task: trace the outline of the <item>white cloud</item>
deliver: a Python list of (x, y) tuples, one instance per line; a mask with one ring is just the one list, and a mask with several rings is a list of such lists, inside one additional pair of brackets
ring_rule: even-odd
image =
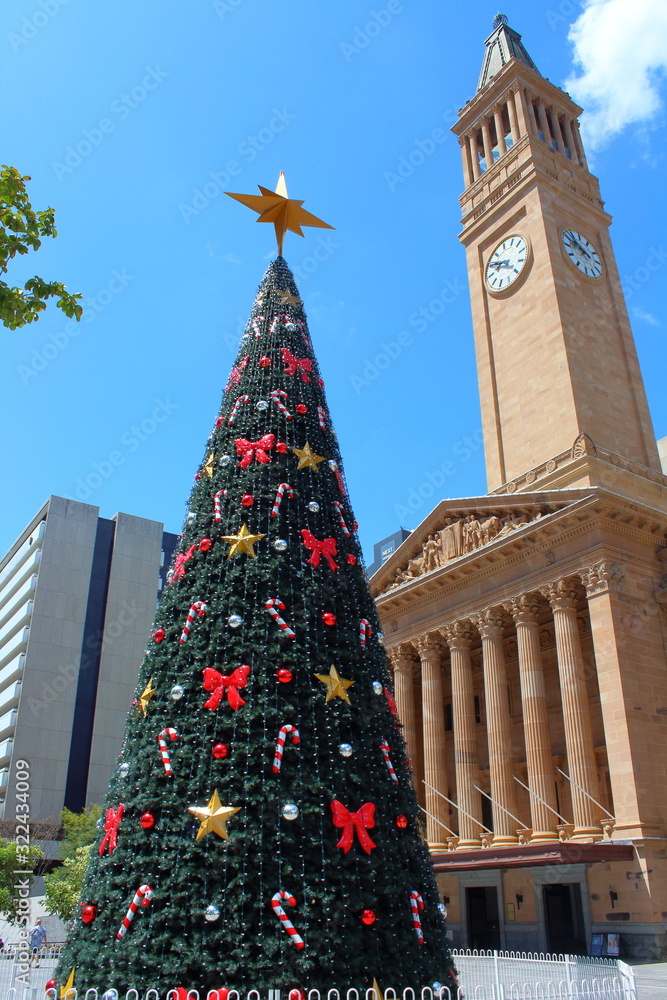
[(667, 0), (587, 0), (584, 10), (571, 27), (569, 36), (574, 48), (574, 60), (579, 70), (566, 81), (565, 87), (576, 101), (586, 109), (582, 124), (588, 147), (598, 149), (629, 125), (652, 121), (662, 109), (667, 69)]
[(660, 321), (652, 314), (640, 306), (633, 307), (633, 314), (636, 318), (641, 320), (652, 326), (661, 326)]

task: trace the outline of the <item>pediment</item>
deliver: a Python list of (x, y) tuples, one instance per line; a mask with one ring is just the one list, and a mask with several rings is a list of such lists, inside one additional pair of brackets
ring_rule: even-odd
[(517, 537), (529, 530), (535, 523), (580, 501), (591, 493), (588, 489), (573, 489), (549, 493), (491, 496), (442, 501), (411, 534), (374, 575), (371, 580), (371, 588), (375, 596), (395, 590), (426, 576), (505, 538)]

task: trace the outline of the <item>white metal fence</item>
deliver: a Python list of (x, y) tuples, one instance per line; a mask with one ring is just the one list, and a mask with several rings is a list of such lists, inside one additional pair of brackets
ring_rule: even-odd
[[(382, 983), (384, 1000), (638, 1000), (633, 969), (618, 960), (583, 958), (576, 956), (502, 952), (453, 951), (453, 958), (458, 971), (459, 990), (452, 994), (448, 988), (395, 991)], [(60, 1000), (60, 991), (45, 991), (47, 982), (52, 979), (62, 945), (55, 944), (41, 950), (38, 968), (34, 961), (29, 966), (15, 949), (9, 948), (0, 953), (0, 1000)], [(380, 1000), (373, 990), (340, 992), (336, 988), (325, 992), (306, 989), (307, 1000)], [(231, 991), (227, 1000), (298, 1000), (286, 991), (270, 990), (268, 997), (256, 989), (245, 994)], [(178, 1000), (174, 990), (160, 996), (157, 990), (149, 990), (143, 995), (132, 988), (117, 1000)], [(108, 995), (99, 996), (96, 990), (70, 990), (65, 1000), (112, 1000)], [(206, 995), (191, 990), (187, 1000), (207, 1000)], [(219, 1000), (213, 992), (209, 1000)]]

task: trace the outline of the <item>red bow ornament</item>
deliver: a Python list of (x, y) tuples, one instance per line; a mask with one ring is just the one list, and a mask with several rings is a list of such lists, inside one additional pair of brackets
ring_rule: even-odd
[(233, 367), (228, 380), (227, 389), (236, 384), (240, 383), (241, 379), (241, 375), (245, 368), (250, 357), (247, 354), (239, 363), (239, 364)]
[(331, 537), (322, 540), (318, 540), (308, 529), (302, 529), (303, 544), (313, 552), (307, 562), (315, 567), (319, 566), (321, 556), (324, 556), (331, 570), (335, 572), (339, 565), (334, 561), (333, 556), (337, 554), (337, 544), (335, 538)]
[(204, 676), (203, 686), (204, 690), (212, 692), (211, 696), (204, 706), (213, 711), (217, 710), (226, 694), (228, 703), (235, 712), (245, 704), (239, 693), (239, 688), (244, 689), (247, 684), (251, 666), (243, 665), (235, 670), (229, 675), (224, 675), (212, 668), (205, 668), (203, 672)]
[(196, 546), (192, 545), (185, 553), (181, 553), (177, 555), (174, 563), (173, 572), (170, 579), (170, 585), (173, 586), (174, 582), (184, 576), (186, 564), (192, 557), (195, 551)]
[(377, 846), (366, 831), (374, 827), (375, 823), (375, 805), (369, 802), (364, 804), (356, 813), (351, 813), (339, 800), (334, 800), (330, 805), (333, 823), (336, 828), (343, 828), (342, 836), (336, 846), (342, 848), (344, 853), (348, 853), (352, 846), (355, 830), (361, 847), (368, 854)]
[(298, 372), (303, 382), (310, 382), (310, 378), (309, 374), (312, 369), (312, 360), (307, 358), (296, 358), (289, 349), (284, 347), (281, 351), (283, 360), (286, 366), (285, 375), (293, 376)]
[(242, 438), (235, 440), (236, 453), (242, 456), (242, 460), (238, 463), (241, 468), (248, 468), (254, 459), (261, 464), (268, 464), (271, 460), (271, 456), (267, 453), (274, 447), (275, 441), (275, 434), (266, 434), (257, 441), (253, 442)]
[(101, 857), (107, 847), (109, 856), (113, 854), (117, 845), (118, 829), (122, 819), (125, 805), (121, 803), (117, 809), (111, 808), (106, 811), (104, 830), (104, 836), (99, 847), (99, 853)]

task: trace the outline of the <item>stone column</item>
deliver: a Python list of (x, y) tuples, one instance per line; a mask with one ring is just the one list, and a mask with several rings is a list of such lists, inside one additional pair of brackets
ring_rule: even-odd
[[(542, 589), (541, 593), (549, 602), (553, 611), (569, 776), (586, 792), (599, 801), (599, 790), (588, 694), (577, 619), (577, 581), (570, 578), (561, 580)], [(601, 810), (574, 785), (570, 783), (574, 820), (573, 840), (589, 841), (601, 838), (600, 816)]]
[(532, 132), (531, 123), (528, 113), (528, 104), (525, 93), (522, 87), (518, 87), (513, 93), (515, 109), (518, 121), (519, 133), (519, 137)]
[(506, 148), (504, 134), (504, 126), (502, 118), (502, 108), (496, 108), (493, 113), (498, 143), (499, 156), (502, 156), (506, 152)]
[(423, 776), (423, 770), (420, 757), (414, 682), (416, 669), (415, 654), (411, 646), (403, 645), (398, 647), (391, 648), (387, 651), (393, 668), (394, 684), (394, 692), (398, 715), (403, 728), (403, 733), (415, 781), (415, 785), (418, 793)]
[(481, 172), (480, 168), (476, 134), (474, 135), (469, 135), (467, 138), (471, 161), (472, 168), (473, 180), (479, 179)]
[(518, 841), (516, 833), (518, 824), (505, 812), (497, 807), (497, 802), (516, 816), (517, 808), (516, 783), (514, 779), (514, 761), (508, 695), (507, 677), (503, 644), (504, 617), (500, 608), (492, 608), (473, 618), (473, 622), (480, 634), (482, 643), (488, 748), (494, 829), (494, 846), (514, 844)]
[[(510, 601), (504, 605), (516, 622), (520, 679), (529, 788), (553, 809), (557, 808), (551, 741), (548, 719), (547, 702), (538, 626), (540, 606), (536, 595), (528, 594)], [(555, 828), (557, 817), (536, 798), (531, 794), (532, 842), (544, 842), (557, 840)]]
[(519, 140), (520, 134), (514, 98), (515, 94), (510, 94), (510, 96), (507, 105), (513, 142), (515, 145)]
[(427, 838), (432, 849), (446, 849), (447, 830), (437, 820), (451, 828), (448, 803), (432, 789), (448, 795), (443, 692), (441, 665), (441, 645), (435, 636), (428, 635), (417, 641), (416, 645), (421, 660), (424, 758), (424, 779), (428, 784), (425, 789), (425, 796), (427, 815)]
[(575, 164), (579, 165), (579, 159), (575, 141), (569, 119), (566, 116), (563, 120), (563, 126), (566, 144), (570, 152), (570, 158)]
[(545, 108), (542, 102), (538, 101), (537, 106), (539, 125), (544, 136), (544, 140), (551, 148), (551, 139), (550, 130)]
[(489, 170), (493, 165), (493, 160), (491, 142), (489, 124), (486, 120), (482, 122), (481, 128), (483, 141), (486, 169)]
[(459, 139), (459, 143), (461, 150), (463, 175), (464, 177), (464, 182), (466, 189), (473, 182), (472, 163), (471, 165), (470, 154), (469, 140), (467, 136), (464, 136)]
[(578, 120), (572, 120), (572, 129), (580, 165), (587, 169), (588, 169), (587, 161), (580, 133), (580, 129)]
[(455, 622), (443, 632), (450, 650), (452, 689), (452, 705), (457, 793), (456, 800), (459, 809), (459, 848), (473, 848), (481, 846), (480, 834), (483, 828), (460, 809), (481, 821), (481, 795), (474, 786), (479, 784), (479, 779), (471, 657), (470, 653), (472, 633), (469, 621)]
[(565, 151), (560, 124), (560, 121), (556, 110), (552, 108), (553, 109), (549, 109), (549, 117), (551, 124), (551, 129), (553, 137), (556, 141), (557, 148), (560, 153), (564, 155)]

